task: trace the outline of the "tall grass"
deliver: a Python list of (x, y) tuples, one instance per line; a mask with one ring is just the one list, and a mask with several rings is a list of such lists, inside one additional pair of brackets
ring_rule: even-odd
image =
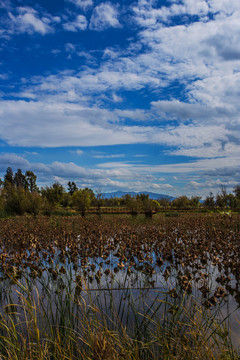
[(0, 358), (21, 360), (34, 359), (61, 359), (104, 360), (127, 359), (134, 360), (189, 359), (239, 359), (232, 345), (227, 327), (220, 317), (220, 309), (214, 313), (197, 303), (192, 296), (185, 293), (178, 293), (178, 297), (174, 297), (167, 290), (161, 293), (156, 290), (150, 304), (140, 292), (134, 293), (127, 283), (123, 283), (122, 289), (114, 290), (110, 283), (108, 289), (91, 291), (84, 281), (74, 281), (71, 276), (64, 274), (54, 288), (50, 278), (35, 280), (25, 276), (25, 282), (11, 278), (15, 288), (8, 293), (8, 304), (4, 308), (0, 320)]

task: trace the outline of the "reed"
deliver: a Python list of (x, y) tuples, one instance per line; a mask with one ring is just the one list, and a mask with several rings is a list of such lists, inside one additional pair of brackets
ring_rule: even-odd
[(140, 293), (136, 296), (131, 288), (125, 283), (126, 287), (117, 290), (121, 294), (116, 297), (116, 291), (110, 286), (101, 291), (101, 287), (92, 292), (85, 282), (80, 286), (74, 282), (72, 274), (62, 274), (62, 281), (65, 285), (64, 291), (57, 291), (47, 277), (44, 282), (26, 277), (24, 282), (14, 278), (10, 279), (14, 284), (14, 290), (8, 294), (10, 300), (17, 299), (16, 303), (10, 303), (6, 305), (0, 319), (0, 354), (2, 359), (14, 359), (18, 360), (37, 359), (83, 359), (104, 360), (127, 359), (134, 360), (197, 359), (238, 359), (237, 354), (231, 343), (230, 335), (223, 320), (220, 316), (220, 307), (214, 313), (201, 305), (190, 295), (186, 292), (178, 293), (178, 297), (174, 297), (171, 291), (155, 292), (151, 304)]

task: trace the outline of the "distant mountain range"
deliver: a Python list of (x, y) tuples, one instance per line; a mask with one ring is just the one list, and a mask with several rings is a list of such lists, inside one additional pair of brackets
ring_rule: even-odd
[(149, 195), (149, 198), (155, 200), (162, 199), (166, 199), (170, 201), (174, 200), (174, 197), (168, 195), (155, 193), (146, 191), (140, 192), (129, 192), (118, 191), (114, 192), (108, 193), (103, 193), (103, 198), (107, 198), (108, 199), (116, 197), (120, 198), (128, 194), (132, 196), (137, 196), (138, 194), (142, 194)]

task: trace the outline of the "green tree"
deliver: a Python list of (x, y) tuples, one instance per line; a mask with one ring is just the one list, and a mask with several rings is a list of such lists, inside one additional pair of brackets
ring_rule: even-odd
[(29, 199), (29, 204), (27, 208), (27, 212), (28, 212), (34, 215), (37, 215), (40, 211), (41, 210), (43, 201), (41, 196), (39, 193), (39, 192), (34, 191), (32, 192), (26, 191), (28, 199)]
[(240, 185), (236, 185), (233, 190), (233, 191), (235, 195), (235, 207), (236, 209), (240, 209)]
[(145, 194), (141, 193), (142, 194), (137, 194), (136, 199), (138, 201), (140, 209), (144, 212), (145, 216), (151, 218), (153, 214), (153, 202), (150, 198), (149, 200), (149, 194)]
[(75, 191), (79, 190), (78, 189), (78, 188), (75, 182), (73, 182), (69, 181), (68, 184), (68, 193), (71, 195), (73, 195)]
[(178, 209), (185, 210), (183, 209), (188, 209), (189, 205), (189, 200), (187, 196), (183, 195), (181, 196), (180, 196), (173, 200), (171, 204), (172, 206), (177, 208)]
[(8, 167), (6, 171), (6, 173), (4, 177), (4, 187), (8, 187), (10, 185), (11, 187), (14, 183), (13, 172), (11, 167)]
[(64, 207), (65, 208), (66, 208), (70, 205), (71, 197), (70, 193), (64, 192), (60, 202), (60, 205)]
[(226, 208), (227, 206), (227, 197), (222, 195), (223, 194), (217, 194), (216, 197), (215, 203), (217, 207), (221, 208), (222, 209)]
[(209, 196), (206, 197), (203, 204), (205, 205), (203, 206), (209, 209), (214, 209), (215, 205), (215, 202), (214, 197), (211, 191), (209, 195)]
[(192, 196), (189, 200), (189, 204), (191, 208), (195, 209), (199, 208), (200, 204), (201, 197), (197, 196)]
[(7, 192), (5, 194), (5, 211), (10, 214), (13, 214), (22, 215), (26, 212), (27, 212), (31, 205), (30, 200), (27, 195), (26, 191), (21, 187), (17, 188), (11, 187), (11, 189), (9, 188), (3, 191)]
[(220, 207), (222, 209), (226, 208), (227, 207), (228, 207), (227, 197), (228, 199), (226, 187), (225, 185), (221, 185), (220, 187), (221, 193), (218, 193), (216, 196), (216, 201), (215, 199), (216, 206)]
[(160, 205), (158, 201), (156, 200), (152, 200), (152, 206), (154, 211), (158, 211), (160, 209)]
[(101, 215), (101, 208), (104, 204), (103, 194), (101, 190), (99, 189), (96, 191), (95, 200), (97, 208), (97, 211), (98, 215)]
[(84, 188), (86, 189), (80, 189), (74, 192), (71, 198), (71, 204), (77, 211), (81, 212), (82, 216), (86, 216), (85, 215), (91, 204), (91, 196), (88, 188)]
[(82, 190), (86, 191), (89, 195), (90, 197), (91, 205), (93, 205), (96, 199), (95, 195), (93, 190), (87, 187)]
[(237, 198), (232, 194), (230, 193), (228, 194), (227, 195), (227, 206), (231, 209), (237, 209), (238, 207), (238, 202)]
[(28, 170), (27, 172), (26, 170), (25, 177), (26, 181), (26, 185), (25, 185), (28, 190), (32, 193), (33, 192), (38, 192), (39, 190), (36, 184), (37, 177), (33, 172)]
[(51, 208), (53, 208), (60, 204), (61, 201), (63, 197), (63, 195), (65, 191), (63, 186), (57, 182), (56, 182), (51, 186), (50, 187), (46, 186), (46, 187), (41, 189), (41, 193), (43, 197), (47, 200)]
[(234, 193), (236, 198), (240, 200), (240, 185), (236, 185), (233, 190)]
[(133, 196), (129, 195), (131, 194), (127, 194), (123, 196), (126, 207), (128, 208), (132, 215), (132, 216), (136, 216), (140, 210), (141, 208), (141, 201), (137, 200), (137, 198)]
[(162, 207), (165, 209), (163, 210), (167, 210), (169, 209), (171, 205), (171, 201), (170, 200), (165, 198), (160, 198), (162, 199), (158, 199), (158, 202), (161, 208)]
[(17, 189), (18, 188), (25, 188), (26, 186), (26, 178), (24, 174), (23, 174), (21, 169), (18, 169), (14, 176), (14, 183)]

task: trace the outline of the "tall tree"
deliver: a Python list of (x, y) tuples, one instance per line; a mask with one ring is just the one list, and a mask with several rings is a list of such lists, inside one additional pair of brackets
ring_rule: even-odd
[(4, 177), (4, 187), (6, 187), (10, 185), (13, 185), (14, 183), (13, 172), (11, 167), (8, 167), (6, 171), (6, 173)]
[(38, 188), (36, 184), (36, 181), (37, 177), (33, 172), (28, 170), (29, 171), (26, 171), (25, 175), (26, 181), (26, 185), (27, 189), (31, 192), (38, 192)]
[(18, 169), (14, 176), (14, 183), (17, 189), (18, 188), (25, 188), (26, 183), (26, 179), (24, 174), (23, 174), (21, 169)]

